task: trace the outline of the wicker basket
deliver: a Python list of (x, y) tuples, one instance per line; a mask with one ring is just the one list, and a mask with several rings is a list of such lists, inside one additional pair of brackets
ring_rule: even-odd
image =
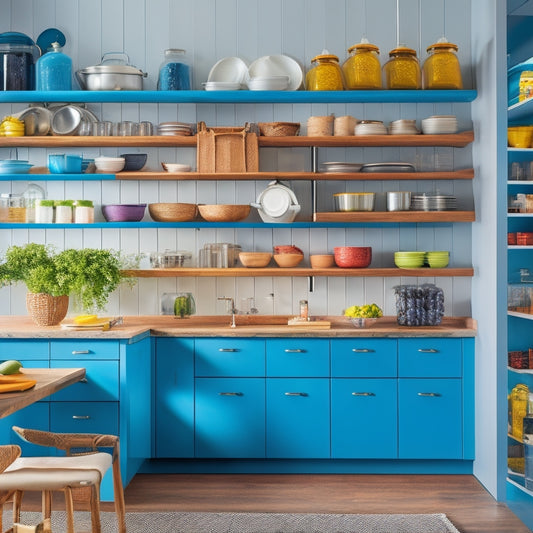
[(28, 292), (26, 298), (26, 303), (28, 311), (34, 323), (39, 326), (51, 326), (58, 325), (65, 317), (68, 311), (69, 297), (65, 295), (61, 296), (54, 296), (44, 293), (34, 293)]
[(200, 214), (206, 221), (213, 222), (234, 222), (244, 220), (249, 214), (251, 209), (250, 205), (233, 205), (229, 204), (211, 205), (204, 204), (198, 206)]
[(282, 136), (295, 136), (299, 133), (300, 127), (300, 123), (288, 122), (259, 122), (258, 124), (261, 136), (273, 136), (277, 137)]
[(196, 218), (198, 211), (197, 205), (189, 203), (153, 203), (148, 205), (149, 213), (153, 220), (160, 222), (180, 222), (191, 221)]

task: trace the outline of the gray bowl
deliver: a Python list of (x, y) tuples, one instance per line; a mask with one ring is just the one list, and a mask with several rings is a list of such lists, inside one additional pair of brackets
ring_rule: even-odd
[(147, 153), (132, 153), (130, 154), (120, 154), (120, 157), (123, 157), (125, 160), (125, 165), (122, 171), (138, 171), (142, 169), (146, 163), (147, 159)]

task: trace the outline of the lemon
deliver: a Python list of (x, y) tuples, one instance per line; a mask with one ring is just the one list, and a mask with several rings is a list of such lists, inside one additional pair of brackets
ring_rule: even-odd
[(96, 314), (92, 314), (90, 315), (80, 315), (74, 318), (74, 322), (77, 324), (91, 324), (97, 322), (98, 318)]

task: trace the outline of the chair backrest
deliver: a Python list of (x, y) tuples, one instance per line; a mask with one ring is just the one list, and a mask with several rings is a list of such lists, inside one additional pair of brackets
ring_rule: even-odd
[(5, 471), (5, 469), (17, 459), (21, 454), (21, 448), (17, 445), (0, 445), (0, 473)]

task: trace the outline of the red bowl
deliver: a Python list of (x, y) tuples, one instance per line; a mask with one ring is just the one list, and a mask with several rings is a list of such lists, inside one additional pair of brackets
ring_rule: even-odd
[(334, 255), (336, 266), (343, 268), (364, 268), (370, 265), (372, 258), (372, 247), (361, 247), (343, 246), (334, 248)]

